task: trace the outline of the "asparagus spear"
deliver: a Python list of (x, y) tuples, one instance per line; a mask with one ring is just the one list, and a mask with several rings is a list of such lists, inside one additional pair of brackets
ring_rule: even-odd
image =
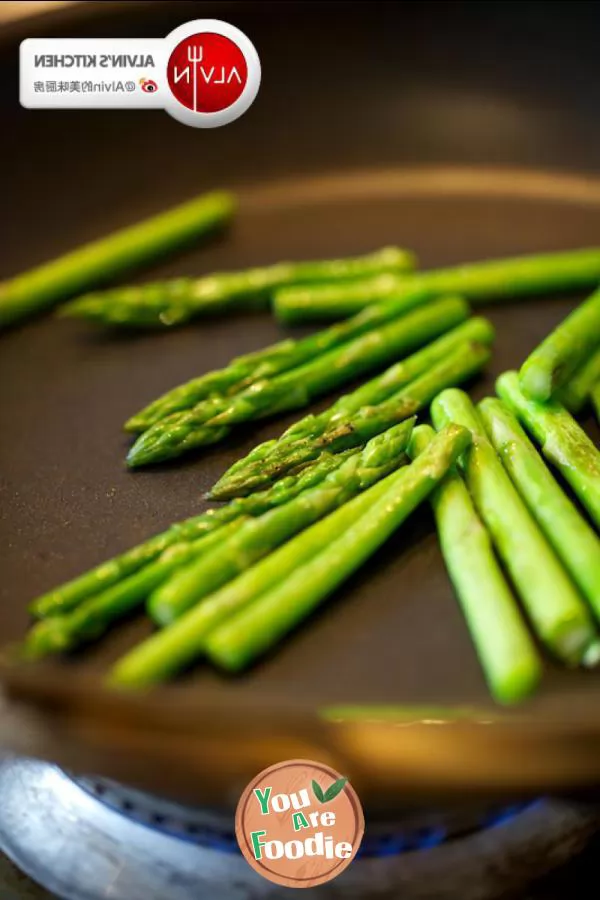
[(508, 405), (538, 443), (545, 458), (558, 469), (569, 484), (596, 524), (600, 527), (600, 453), (587, 435), (566, 409), (556, 401), (544, 404), (527, 399), (520, 389), (517, 372), (505, 372), (496, 382), (497, 393)]
[(238, 525), (236, 521), (223, 528), (221, 532), (210, 534), (192, 542), (172, 545), (159, 558), (106, 590), (87, 599), (70, 612), (42, 620), (35, 624), (26, 637), (22, 651), (24, 658), (35, 659), (72, 650), (101, 636), (117, 621), (141, 606), (151, 591), (166, 579), (179, 567), (200, 555), (207, 553), (221, 540), (231, 536)]
[[(431, 501), (445, 563), (460, 603), (484, 673), (493, 697), (502, 704), (516, 703), (533, 693), (541, 678), (542, 672), (541, 660), (493, 551), (489, 534), (476, 513), (469, 493), (460, 475), (453, 468), (431, 494)], [(436, 434), (430, 426), (424, 425), (414, 429), (409, 450), (411, 456), (416, 457), (424, 451)]]
[[(325, 450), (333, 452), (356, 445), (427, 406), (442, 389), (462, 383), (481, 369), (488, 361), (491, 355), (489, 347), (465, 342), (448, 353), (445, 359), (432, 365), (429, 370), (379, 404), (362, 408), (355, 414), (338, 419), (322, 429), (315, 427), (314, 434), (294, 441), (285, 441), (270, 448), (266, 458), (249, 464), (240, 470), (224, 476), (212, 490), (211, 496), (216, 499), (225, 499), (236, 496), (242, 496), (264, 487), (289, 471), (314, 459)], [(320, 417), (315, 417), (318, 425)]]
[(202, 400), (220, 395), (227, 396), (238, 393), (253, 384), (295, 368), (374, 329), (396, 320), (420, 304), (421, 298), (417, 293), (369, 307), (348, 321), (336, 324), (298, 341), (288, 339), (249, 354), (234, 358), (225, 369), (212, 371), (179, 386), (158, 398), (131, 418), (124, 427), (128, 432), (139, 433), (174, 412), (192, 408)]
[(55, 260), (39, 266), (0, 284), (0, 327), (6, 326), (66, 299), (78, 292), (94, 287), (138, 266), (148, 263), (192, 240), (212, 232), (229, 222), (234, 212), (235, 200), (230, 193), (214, 192), (203, 195), (135, 225), (121, 230), (108, 237), (89, 243)]
[(600, 349), (593, 352), (583, 364), (579, 367), (571, 378), (562, 386), (557, 395), (557, 399), (574, 415), (580, 412), (591, 399), (593, 387), (600, 379)]
[(408, 271), (414, 267), (415, 260), (412, 253), (396, 247), (386, 247), (366, 255), (342, 259), (294, 262), (282, 262), (274, 265), (235, 272), (216, 273), (199, 279), (183, 278), (91, 294), (75, 300), (64, 309), (65, 314), (113, 326), (143, 327), (180, 325), (200, 315), (219, 313), (242, 306), (254, 308), (267, 306), (273, 288), (291, 284), (338, 282), (365, 277), (375, 273)]
[(387, 492), (345, 532), (331, 531), (332, 540), (321, 553), (290, 573), (276, 586), (210, 633), (206, 641), (206, 652), (211, 660), (227, 670), (236, 671), (244, 668), (268, 650), (312, 611), (368, 559), (431, 492), (444, 476), (458, 456), (469, 444), (470, 436), (465, 430), (450, 427), (438, 436), (421, 456), (396, 477)]
[(488, 397), (479, 406), (479, 411), (489, 437), (511, 479), (550, 543), (595, 613), (600, 619), (600, 540), (559, 486), (512, 413), (502, 401)]
[(185, 412), (173, 414), (158, 422), (139, 437), (129, 452), (126, 462), (133, 467), (175, 458), (195, 448), (216, 442), (222, 438), (221, 428), (261, 418), (305, 406), (315, 398), (360, 375), (374, 369), (423, 344), (467, 318), (469, 309), (461, 298), (448, 298), (426, 308), (415, 310), (398, 319), (358, 337), (298, 368), (255, 384), (233, 397), (208, 399)]
[(165, 531), (38, 598), (30, 606), (30, 613), (36, 617), (42, 618), (65, 613), (79, 606), (81, 602), (121, 581), (157, 558), (172, 545), (196, 540), (211, 533), (229, 523), (250, 516), (259, 516), (270, 509), (288, 502), (301, 493), (317, 485), (331, 472), (338, 468), (351, 451), (335, 456), (325, 453), (312, 465), (297, 475), (291, 475), (278, 481), (267, 490), (242, 499), (237, 499), (226, 505), (173, 524)]
[(473, 435), (473, 444), (462, 463), (467, 484), (479, 514), (489, 530), (497, 550), (514, 582), (539, 638), (555, 656), (569, 664), (576, 664), (597, 657), (598, 645), (593, 623), (588, 611), (548, 543), (518, 494), (486, 436), (476, 411), (467, 395), (455, 388), (440, 394), (433, 402), (430, 413), (437, 428), (454, 422), (470, 429)]
[[(117, 662), (108, 679), (112, 684), (124, 687), (142, 687), (163, 681), (180, 671), (204, 653), (207, 636), (236, 613), (248, 607), (296, 571), (303, 571), (304, 564), (319, 553), (341, 535), (350, 534), (366, 513), (371, 514), (380, 500), (390, 497), (392, 491), (397, 492), (408, 469), (406, 468), (391, 474), (279, 548), (221, 589), (203, 600), (177, 620), (136, 647)], [(431, 474), (423, 477), (437, 477), (439, 470), (464, 448), (469, 435), (452, 428), (429, 458)], [(358, 550), (366, 549), (359, 534), (356, 544)], [(415, 481), (413, 470), (408, 489), (413, 490)], [(381, 532), (378, 536), (381, 544), (387, 535)]]
[(542, 402), (550, 399), (557, 389), (567, 382), (576, 370), (598, 346), (600, 339), (600, 288), (583, 303), (574, 310), (532, 353), (523, 364), (519, 373), (520, 388), (527, 397)]
[(309, 414), (288, 428), (277, 441), (269, 440), (259, 445), (246, 456), (232, 465), (212, 490), (212, 497), (219, 498), (222, 484), (224, 489), (222, 496), (226, 497), (228, 479), (234, 476), (239, 479), (245, 472), (249, 473), (287, 445), (306, 438), (314, 439), (335, 423), (358, 412), (363, 407), (378, 404), (386, 400), (398, 390), (429, 370), (433, 366), (447, 357), (450, 352), (466, 342), (488, 345), (494, 340), (494, 328), (488, 320), (478, 317), (468, 320), (407, 358), (393, 365), (382, 374), (377, 376), (352, 392), (343, 396), (319, 415)]
[(225, 542), (208, 557), (185, 568), (151, 596), (148, 606), (152, 618), (161, 624), (167, 624), (175, 619), (201, 599), (231, 580), (273, 549), (387, 475), (404, 462), (403, 452), (407, 446), (415, 422), (414, 418), (390, 429), (368, 442), (364, 449), (349, 456), (338, 469), (332, 472), (317, 486), (301, 494), (290, 502), (246, 523), (229, 541)]
[(282, 289), (275, 293), (274, 306), (278, 320), (289, 323), (320, 319), (334, 319), (353, 315), (373, 302), (417, 294), (422, 303), (441, 295), (457, 293), (474, 303), (512, 299), (529, 295), (591, 287), (600, 281), (600, 247), (471, 263), (464, 265), (420, 272), (402, 279), (390, 275), (364, 280), (362, 284), (314, 286)]

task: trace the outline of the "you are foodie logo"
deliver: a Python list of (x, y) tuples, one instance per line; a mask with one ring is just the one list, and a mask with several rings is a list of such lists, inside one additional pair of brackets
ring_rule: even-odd
[(219, 127), (233, 122), (247, 111), (257, 96), (261, 79), (261, 67), (257, 51), (248, 37), (233, 25), (220, 20), (204, 19), (191, 21), (179, 27), (162, 39), (46, 39), (28, 38), (20, 46), (20, 103), (28, 109), (107, 108), (162, 109), (179, 121), (192, 127), (209, 128)]
[(273, 766), (263, 771), (248, 785), (239, 802), (236, 814), (236, 836), (241, 850), (248, 863), (265, 878), (277, 884), (297, 888), (309, 888), (332, 880), (348, 867), (358, 852), (364, 833), (364, 816), (358, 796), (346, 778), (324, 764), (306, 760), (290, 760)]

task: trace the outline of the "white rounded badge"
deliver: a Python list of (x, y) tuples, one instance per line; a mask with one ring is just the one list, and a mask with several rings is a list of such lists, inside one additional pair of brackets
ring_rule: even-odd
[(232, 24), (213, 19), (202, 19), (188, 22), (174, 30), (165, 38), (166, 52), (166, 78), (169, 92), (164, 108), (172, 117), (189, 126), (201, 128), (215, 128), (231, 123), (246, 112), (257, 96), (261, 79), (261, 67), (257, 51), (247, 36)]

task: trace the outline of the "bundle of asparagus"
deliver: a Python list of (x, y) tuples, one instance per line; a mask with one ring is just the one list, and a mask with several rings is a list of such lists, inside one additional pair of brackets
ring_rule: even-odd
[[(234, 502), (227, 507), (186, 522), (124, 556), (128, 561), (135, 557), (137, 567), (123, 578), (115, 573), (126, 570), (122, 557), (105, 567), (111, 571), (111, 578), (104, 578), (103, 567), (35, 602), (31, 608), (44, 618), (28, 633), (23, 652), (30, 659), (72, 649), (103, 634), (114, 622), (138, 608), (150, 597), (151, 611), (160, 621), (171, 621), (206, 594), (222, 586), (289, 538), (387, 475), (403, 463), (414, 420), (409, 420), (370, 441), (363, 449), (347, 455), (317, 462), (312, 469), (256, 498)], [(153, 596), (153, 591), (166, 582), (168, 588)], [(156, 546), (164, 546), (162, 552), (156, 552)]]
[(226, 670), (240, 670), (264, 653), (305, 617), (369, 557), (428, 495), (468, 445), (470, 438), (466, 430), (450, 426), (437, 437), (418, 460), (392, 474), (289, 542), (221, 590), (209, 596), (179, 619), (134, 649), (117, 663), (109, 677), (111, 683), (119, 686), (138, 687), (156, 683), (170, 677), (204, 654)]
[[(333, 348), (296, 367), (251, 383), (249, 387), (227, 396), (213, 395), (180, 412), (172, 413), (158, 420), (138, 437), (127, 457), (128, 464), (133, 467), (175, 458), (193, 449), (221, 441), (234, 425), (306, 406), (310, 401), (360, 375), (381, 367), (431, 340), (467, 318), (469, 313), (467, 304), (461, 298), (449, 298), (389, 320), (383, 324), (366, 331), (362, 323), (348, 323), (348, 327), (312, 337), (312, 346), (333, 344)], [(344, 342), (339, 341), (339, 335), (358, 331), (358, 335)], [(181, 388), (178, 395), (181, 403)]]
[[(129, 687), (153, 684), (170, 677), (203, 655), (227, 670), (244, 669), (297, 624), (363, 563), (419, 503), (430, 497), (445, 560), (491, 692), (500, 703), (515, 703), (530, 695), (540, 681), (542, 666), (531, 632), (552, 655), (569, 666), (600, 662), (600, 640), (595, 621), (600, 619), (600, 538), (552, 475), (543, 458), (559, 470), (594, 523), (600, 528), (600, 454), (572, 416), (592, 401), (600, 410), (600, 290), (591, 296), (533, 352), (519, 373), (506, 373), (496, 382), (499, 399), (487, 398), (476, 408), (458, 387), (487, 364), (495, 331), (485, 318), (471, 318), (467, 301), (494, 300), (594, 284), (600, 279), (600, 249), (481, 263), (409, 275), (414, 259), (406, 250), (388, 249), (352, 259), (280, 264), (267, 268), (112, 291), (85, 297), (71, 304), (66, 313), (115, 324), (172, 325), (212, 310), (264, 303), (278, 287), (275, 303), (282, 318), (333, 316), (360, 310), (353, 318), (298, 341), (288, 340), (233, 360), (226, 368), (208, 373), (166, 393), (130, 419), (126, 428), (139, 435), (127, 458), (131, 467), (174, 458), (192, 449), (223, 440), (236, 425), (299, 408), (356, 377), (392, 365), (320, 413), (304, 416), (276, 439), (263, 443), (229, 469), (211, 490), (211, 498), (230, 502), (184, 521), (32, 602), (31, 613), (38, 619), (22, 649), (29, 659), (68, 651), (97, 638), (121, 618), (142, 607), (162, 629), (119, 661), (109, 676), (112, 684)], [(414, 429), (415, 414), (429, 405), (439, 435), (426, 425)], [(102, 260), (120, 259), (118, 241)], [(521, 613), (512, 589), (524, 605), (526, 619)], [(540, 454), (517, 420), (541, 447)], [(171, 220), (162, 238), (174, 234)]]
[(297, 533), (390, 473), (403, 460), (402, 453), (407, 447), (415, 420), (413, 418), (390, 429), (368, 442), (363, 450), (351, 454), (338, 469), (329, 474), (315, 487), (304, 491), (284, 505), (244, 524), (233, 538), (206, 557), (183, 568), (161, 589), (153, 593), (149, 600), (149, 611), (153, 618), (161, 624), (169, 623), (208, 594), (212, 592)]
[(436, 426), (441, 427), (453, 422), (468, 428), (474, 439), (469, 451), (461, 461), (467, 485), (479, 514), (487, 527), (498, 552), (517, 589), (538, 637), (555, 657), (569, 665), (597, 663), (600, 652), (600, 642), (589, 610), (511, 481), (486, 434), (478, 414), (467, 395), (454, 388), (440, 394), (432, 404), (431, 413)]
[[(452, 315), (459, 317), (457, 301), (434, 299), (453, 286), (471, 299), (493, 299), (580, 286), (600, 277), (600, 250), (595, 249), (479, 263), (402, 277), (379, 275), (376, 284), (395, 284), (394, 291), (384, 290), (385, 300), (372, 304), (348, 321), (300, 341), (287, 341), (235, 360), (223, 370), (211, 372), (178, 387), (159, 398), (126, 422), (126, 429), (140, 435), (127, 456), (132, 468), (171, 459), (191, 450), (222, 441), (237, 424), (301, 407), (352, 377), (376, 368), (448, 329)], [(579, 343), (577, 353), (572, 354), (567, 367), (559, 356), (554, 364), (561, 372), (559, 383), (569, 390), (572, 407), (583, 404), (594, 382), (598, 363), (585, 358), (593, 343), (599, 304), (593, 297), (562, 326), (568, 340), (561, 333), (552, 339), (554, 348)], [(361, 291), (366, 282), (355, 281), (332, 286), (305, 288), (303, 296), (313, 297), (314, 292)], [(317, 263), (307, 264), (314, 278), (323, 278)], [(550, 347), (539, 351), (546, 360), (552, 355)], [(322, 263), (323, 270), (341, 264)], [(262, 447), (253, 462), (262, 461)], [(290, 289), (283, 297), (299, 295)], [(534, 376), (540, 365), (533, 359)], [(359, 261), (351, 269), (356, 275)]]
[(310, 414), (293, 424), (277, 439), (262, 443), (231, 467), (213, 487), (210, 493), (211, 498), (219, 500), (247, 494), (279, 477), (291, 468), (316, 456), (326, 448), (331, 451), (359, 442), (364, 428), (382, 430), (402, 415), (417, 411), (431, 400), (447, 383), (448, 379), (457, 384), (486, 361), (486, 349), (494, 340), (494, 330), (489, 320), (473, 317), (403, 360), (393, 365), (382, 374), (342, 397), (318, 415)]
[(331, 455), (326, 453), (321, 455), (314, 465), (295, 475), (291, 475), (278, 481), (267, 490), (255, 494), (250, 497), (234, 501), (222, 507), (211, 509), (202, 514), (173, 524), (165, 531), (137, 546), (34, 600), (30, 605), (29, 611), (35, 618), (43, 618), (68, 612), (76, 607), (83, 601), (113, 586), (153, 561), (174, 545), (196, 541), (231, 523), (239, 522), (250, 516), (258, 516), (297, 497), (301, 492), (314, 487), (341, 464), (348, 454)]
[(405, 461), (403, 454), (415, 420), (409, 417), (446, 385), (459, 383), (479, 370), (489, 358), (494, 329), (484, 318), (467, 321), (469, 308), (461, 298), (449, 298), (417, 310), (412, 299), (369, 310), (352, 320), (300, 341), (288, 341), (238, 359), (223, 371), (210, 373), (162, 397), (130, 422), (129, 428), (142, 431), (142, 447), (148, 447), (151, 440), (165, 441), (172, 456), (194, 445), (218, 439), (236, 422), (305, 404), (313, 396), (425, 343), (425, 348), (334, 404), (330, 415), (308, 418), (320, 422), (312, 437), (304, 425), (290, 430), (292, 460), (277, 460), (262, 483), (268, 489), (247, 496), (174, 525), (140, 545), (34, 601), (29, 609), (41, 621), (31, 630), (23, 650), (30, 659), (71, 649), (101, 636), (113, 623), (146, 603), (151, 616), (162, 624), (175, 620), (211, 592), (227, 590), (227, 582), (266, 556), (269, 561), (291, 537), (385, 476)]
[[(479, 517), (470, 494), (457, 469), (453, 467), (430, 496), (443, 555), (491, 692), (495, 699), (504, 704), (519, 702), (529, 696), (539, 684), (542, 672), (541, 659), (514, 597), (494, 554), (490, 535)], [(410, 450), (411, 456), (419, 456), (435, 436), (433, 429), (424, 425), (414, 429)]]
[(479, 412), (489, 438), (501, 459), (509, 476), (548, 540), (596, 616), (600, 619), (600, 539), (556, 481), (511, 411), (501, 400), (487, 398), (479, 404)]

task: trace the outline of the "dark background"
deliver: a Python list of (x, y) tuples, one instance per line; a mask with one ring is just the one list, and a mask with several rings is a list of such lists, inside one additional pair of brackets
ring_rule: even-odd
[[(74, 222), (82, 239), (101, 233), (108, 226), (131, 221), (131, 213), (149, 212), (215, 183), (367, 165), (442, 162), (505, 164), (597, 171), (600, 164), (600, 78), (598, 72), (599, 3), (563, 2), (227, 2), (110, 3), (99, 0), (74, 16), (68, 9), (54, 17), (55, 26), (25, 23), (24, 32), (8, 27), (0, 49), (1, 169), (3, 206), (10, 216), (4, 219), (0, 275), (8, 274), (66, 246), (60, 223)], [(25, 35), (161, 36), (190, 18), (212, 16), (232, 21), (252, 38), (262, 59), (263, 83), (251, 111), (227, 128), (202, 131), (185, 127), (161, 112), (81, 111), (29, 111), (18, 108), (18, 40)], [(57, 201), (56, 185), (66, 179), (74, 186)]]

